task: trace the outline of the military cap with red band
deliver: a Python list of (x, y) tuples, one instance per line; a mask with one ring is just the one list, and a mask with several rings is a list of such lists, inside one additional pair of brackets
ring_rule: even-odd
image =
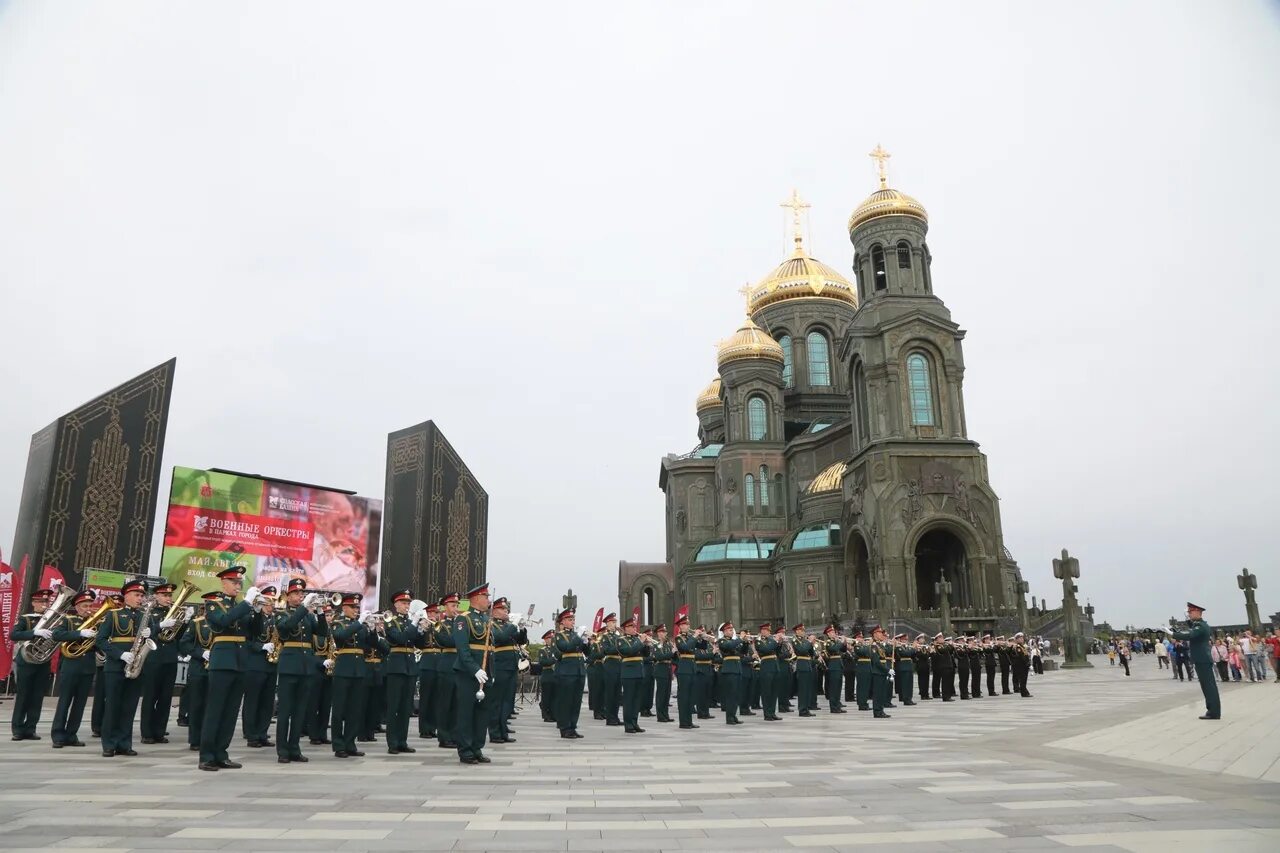
[(452, 603), (458, 603), (460, 598), (458, 593), (447, 593), (439, 600), (439, 605), (442, 606)]
[(555, 632), (551, 630), (547, 630), (544, 634), (541, 639), (545, 642), (555, 636)]
[(412, 601), (413, 597), (412, 591), (408, 589), (404, 589), (393, 592), (391, 601), (394, 603), (400, 601)]
[(835, 625), (828, 624), (824, 629), (824, 634), (835, 634), (837, 630)]
[(286, 589), (287, 593), (298, 592), (305, 592), (307, 588), (306, 580), (301, 577), (294, 577), (288, 580)]
[(675, 624), (678, 628), (681, 625), (686, 625), (690, 623), (690, 621), (687, 615), (683, 615), (676, 619)]
[(668, 630), (666, 623), (662, 623), (654, 628), (654, 632), (664, 632)]
[(628, 618), (622, 623), (621, 627), (625, 628), (629, 626), (633, 626), (637, 623), (634, 618)]
[(805, 625), (804, 627), (803, 623), (799, 623), (794, 625), (792, 629), (794, 631), (800, 631), (804, 630)]
[(772, 627), (771, 623), (767, 622), (761, 623), (758, 627), (758, 631), (764, 631), (766, 630), (771, 631)]
[(468, 598), (489, 594), (489, 586), (487, 582), (478, 585), (469, 590), (466, 594)]
[(166, 582), (156, 587), (152, 592), (159, 594), (174, 592), (177, 588), (175, 584)]
[(43, 588), (34, 591), (31, 596), (32, 600), (48, 599), (54, 596), (53, 589)]
[(241, 579), (246, 573), (246, 567), (236, 565), (223, 570), (217, 573), (218, 579)]
[(278, 592), (277, 586), (269, 585), (258, 589), (262, 596), (267, 597), (275, 597)]
[(359, 593), (344, 593), (341, 602), (343, 606), (357, 606), (363, 601), (363, 596)]
[(575, 616), (576, 610), (571, 607), (560, 612), (557, 618), (557, 623), (561, 622), (568, 618)]
[(491, 606), (494, 608), (501, 608), (510, 609), (509, 599), (505, 597), (500, 597), (492, 602)]
[(91, 589), (79, 592), (73, 597), (72, 604), (77, 605), (83, 602), (96, 600), (96, 593)]
[(120, 591), (121, 595), (123, 595), (133, 591), (145, 591), (145, 585), (140, 579), (130, 579), (123, 584)]

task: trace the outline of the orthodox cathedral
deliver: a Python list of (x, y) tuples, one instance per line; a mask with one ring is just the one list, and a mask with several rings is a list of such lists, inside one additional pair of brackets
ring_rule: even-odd
[(619, 563), (619, 596), (622, 613), (639, 606), (644, 623), (671, 622), (676, 609), (686, 604), (692, 624), (821, 623), (895, 622), (903, 627), (929, 631), (951, 622), (957, 630), (1000, 630), (1015, 623), (1027, 591), (1015, 562), (1004, 546), (998, 500), (988, 480), (986, 458), (967, 433), (963, 395), (963, 331), (954, 321), (931, 280), (927, 211), (916, 199), (888, 185), (884, 149), (876, 147), (880, 186), (855, 208), (848, 222), (854, 281), (809, 255), (802, 238), (801, 215), (806, 205), (792, 193), (794, 251), (746, 292), (748, 313), (734, 333), (717, 346), (717, 374), (695, 400), (699, 445), (689, 453), (662, 458), (658, 483), (665, 496), (665, 563)]

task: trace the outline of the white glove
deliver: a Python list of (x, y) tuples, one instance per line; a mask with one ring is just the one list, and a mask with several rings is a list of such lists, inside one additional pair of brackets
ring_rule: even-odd
[(253, 604), (255, 600), (261, 596), (260, 590), (256, 587), (250, 587), (245, 593), (244, 600), (246, 603)]
[(327, 670), (332, 669), (334, 665), (334, 661), (326, 658), (323, 662), (323, 667)]
[(121, 653), (121, 661), (126, 664), (131, 664), (134, 659), (134, 654), (130, 651)]
[(139, 633), (139, 635), (142, 639), (146, 639), (150, 638), (151, 634), (151, 629), (148, 627), (143, 627)]
[(319, 604), (321, 600), (321, 596), (317, 593), (312, 592), (306, 595), (303, 600), (303, 606), (309, 610)]
[(37, 628), (32, 632), (37, 636), (47, 640), (52, 639), (52, 631), (44, 628)]
[(202, 653), (202, 657), (205, 662), (209, 661), (210, 657), (210, 650), (204, 650)]
[(1167, 626), (1165, 626), (1161, 629), (1167, 634), (1172, 635), (1173, 631), (1171, 627)]
[(185, 608), (186, 618), (190, 620), (194, 619), (196, 614), (196, 607), (190, 606)]
[(483, 670), (479, 670), (475, 673), (475, 677), (478, 683), (482, 686), (486, 684), (489, 680), (488, 674)]
[(166, 630), (174, 627), (177, 623), (175, 619), (166, 619), (159, 622), (159, 627)]
[(262, 651), (266, 654), (270, 654), (274, 651), (275, 647), (273, 643), (269, 642), (264, 642), (262, 645)]
[(92, 629), (81, 629), (78, 634), (83, 638), (87, 639), (96, 637), (97, 632)]

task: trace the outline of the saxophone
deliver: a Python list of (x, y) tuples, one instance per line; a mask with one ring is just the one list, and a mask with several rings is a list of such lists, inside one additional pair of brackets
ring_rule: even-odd
[(124, 676), (129, 679), (136, 679), (141, 674), (146, 657), (157, 648), (155, 641), (148, 638), (143, 638), (143, 630), (149, 627), (149, 623), (156, 604), (154, 595), (149, 595), (146, 599), (136, 626), (134, 640), (129, 650), (133, 656), (131, 661), (124, 668)]

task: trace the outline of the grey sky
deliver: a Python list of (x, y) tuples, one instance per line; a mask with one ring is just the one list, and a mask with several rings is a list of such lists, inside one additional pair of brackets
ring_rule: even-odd
[(737, 328), (742, 287), (784, 258), (782, 201), (794, 185), (811, 204), (812, 253), (842, 271), (851, 267), (845, 219), (875, 184), (867, 153), (878, 141), (893, 153), (890, 181), (929, 208), (935, 289), (965, 329), (967, 426), (988, 455), (1007, 540), (1036, 594), (1060, 598), (1049, 561), (1065, 546), (1081, 559), (1081, 592), (1111, 621), (1157, 623), (1196, 598), (1212, 622), (1243, 621), (1238, 569), (1255, 570), (1264, 614), (1280, 608), (1274, 517), (1280, 502), (1280, 405), (1271, 342), (1280, 308), (1271, 256), (1280, 194), (1280, 4), (1261, 2), (908, 3), (130, 3), (0, 2), (0, 307), (7, 353), (0, 367), (0, 542), (8, 554), (30, 434), (73, 406), (176, 353), (179, 359), (162, 481), (165, 495), (172, 465), (223, 466), (382, 494), (385, 433), (433, 417), (491, 493), (490, 578), (521, 607), (533, 599), (544, 616), (571, 585), (584, 609), (616, 606), (616, 561), (663, 559), (659, 457), (695, 445), (694, 396), (715, 374), (713, 342)]

